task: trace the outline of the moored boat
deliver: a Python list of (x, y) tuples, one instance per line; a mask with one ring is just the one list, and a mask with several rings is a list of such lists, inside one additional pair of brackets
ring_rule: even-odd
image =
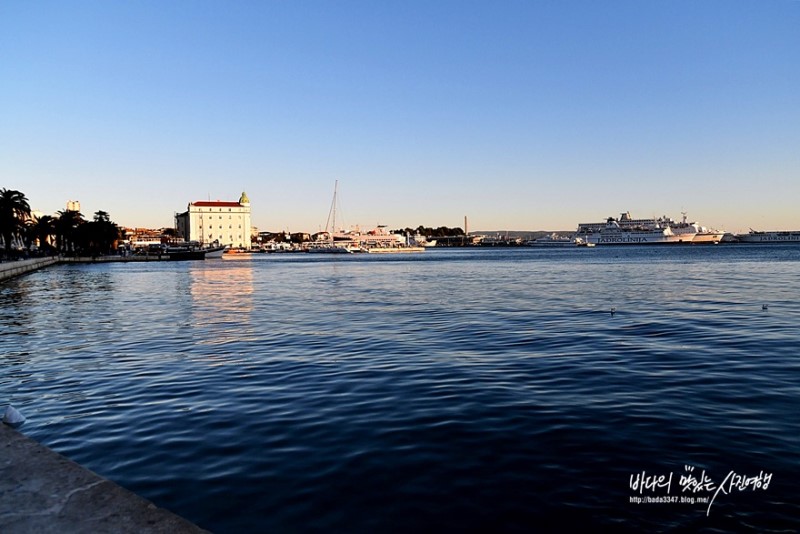
[(579, 236), (589, 244), (602, 245), (646, 245), (690, 243), (694, 237), (694, 233), (674, 234), (670, 227), (627, 227), (620, 225), (619, 221), (610, 217), (603, 228), (599, 229), (583, 230), (579, 227)]
[(532, 246), (563, 247), (575, 246), (574, 239), (566, 236), (561, 236), (555, 232), (538, 238), (527, 243)]
[(758, 231), (751, 229), (748, 234), (738, 234), (735, 236), (737, 241), (743, 243), (758, 243), (769, 244), (792, 243), (800, 243), (800, 231)]
[(350, 241), (349, 242), (328, 240), (323, 240), (313, 241), (308, 244), (306, 251), (310, 253), (344, 254), (362, 252), (363, 250), (354, 243)]
[(656, 222), (662, 226), (669, 226), (675, 235), (695, 234), (691, 241), (694, 244), (719, 244), (722, 240), (725, 232), (711, 229), (700, 225), (696, 222), (687, 222), (686, 212), (682, 212), (682, 218), (681, 222), (677, 222), (665, 216), (658, 219)]
[(665, 216), (637, 219), (632, 218), (629, 212), (625, 212), (617, 219), (610, 218), (604, 223), (582, 223), (578, 225), (578, 233), (583, 234), (597, 233), (605, 229), (609, 220), (614, 220), (622, 230), (648, 231), (653, 230), (660, 234), (663, 229), (669, 229), (672, 235), (677, 236), (677, 239), (647, 239), (647, 243), (672, 242), (699, 244), (717, 244), (722, 241), (725, 232), (707, 228), (695, 222), (687, 222), (686, 212), (682, 213), (683, 219), (679, 222)]
[(205, 256), (208, 260), (208, 258), (221, 258), (226, 251), (227, 247), (226, 245), (221, 245), (217, 246), (214, 246), (201, 249), (205, 252)]

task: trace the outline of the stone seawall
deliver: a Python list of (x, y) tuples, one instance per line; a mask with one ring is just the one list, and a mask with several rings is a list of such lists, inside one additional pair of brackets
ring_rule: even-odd
[[(163, 509), (86, 469), (0, 422), (0, 534), (122, 533), (182, 534), (207, 532), (188, 521)], [(58, 257), (0, 262), (0, 281), (62, 262)]]
[(59, 262), (59, 258), (55, 257), (49, 258), (41, 258), (16, 261), (5, 261), (0, 264), (0, 281), (29, 272), (34, 271), (47, 266), (55, 264)]
[(0, 422), (0, 532), (7, 534), (62, 534), (66, 533), (165, 534), (200, 534), (206, 531), (167, 510), (163, 509), (64, 457)]

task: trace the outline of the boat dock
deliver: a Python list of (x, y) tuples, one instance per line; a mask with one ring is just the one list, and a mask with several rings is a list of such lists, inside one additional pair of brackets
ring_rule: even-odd
[(182, 534), (207, 532), (190, 522), (144, 499), (66, 458), (4, 424), (0, 424), (0, 532), (7, 534), (45, 534), (80, 533), (95, 534), (108, 532), (121, 533), (175, 533)]

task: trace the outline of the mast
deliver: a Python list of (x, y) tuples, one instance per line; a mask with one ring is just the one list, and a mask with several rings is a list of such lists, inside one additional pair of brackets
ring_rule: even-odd
[(333, 234), (335, 231), (336, 205), (337, 200), (338, 180), (336, 180), (335, 183), (333, 198), (329, 212), (328, 218), (326, 222), (326, 232), (329, 232), (330, 240), (333, 241)]

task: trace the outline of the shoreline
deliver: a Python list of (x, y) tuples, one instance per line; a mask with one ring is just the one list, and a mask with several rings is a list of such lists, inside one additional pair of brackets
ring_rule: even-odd
[(48, 257), (44, 258), (40, 258), (15, 261), (5, 261), (0, 264), (0, 281), (15, 277), (19, 275), (34, 271), (60, 262), (62, 258), (56, 257)]
[(137, 256), (133, 255), (131, 256), (103, 256), (91, 257), (87, 256), (71, 257), (54, 256), (50, 257), (7, 261), (0, 262), (0, 282), (24, 274), (38, 270), (50, 266), (65, 263), (111, 263), (175, 261), (167, 255), (153, 255)]
[(2, 501), (0, 508), (0, 531), (7, 533), (48, 533), (59, 534), (64, 532), (169, 533), (190, 534), (208, 532), (187, 520), (162, 508), (86, 468), (4, 424), (0, 424), (0, 494)]

